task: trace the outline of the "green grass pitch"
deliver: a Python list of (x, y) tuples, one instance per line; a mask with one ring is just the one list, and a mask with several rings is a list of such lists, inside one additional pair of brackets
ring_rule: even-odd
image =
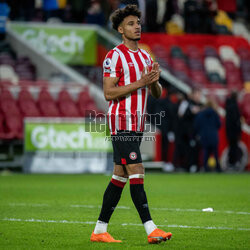
[[(90, 236), (99, 214), (103, 193), (110, 179), (110, 176), (100, 175), (25, 175), (19, 174), (0, 176), (0, 249), (132, 249), (160, 249), (164, 248), (173, 249), (250, 249), (250, 174), (244, 174), (162, 174), (146, 173), (145, 182), (145, 187), (153, 220), (161, 229), (173, 232), (173, 237), (170, 241), (155, 245), (148, 245), (146, 234), (131, 200), (129, 190), (129, 185), (127, 184), (122, 195), (120, 202), (111, 219), (108, 230), (114, 237), (123, 241), (121, 244), (90, 243)], [(212, 207), (215, 212), (202, 212), (202, 208)]]

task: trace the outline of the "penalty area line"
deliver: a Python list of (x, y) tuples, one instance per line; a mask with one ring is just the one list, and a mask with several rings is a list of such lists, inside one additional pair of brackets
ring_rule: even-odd
[[(96, 223), (97, 222), (91, 221), (79, 221), (59, 220), (52, 220), (36, 219), (32, 218), (30, 219), (10, 218), (2, 218), (1, 221), (18, 222), (27, 222), (46, 223), (50, 223), (69, 224), (87, 224), (91, 225)], [(188, 229), (196, 229), (215, 230), (225, 230), (244, 231), (250, 231), (250, 228), (240, 228), (222, 227), (208, 226), (204, 227), (200, 226), (177, 225), (158, 225), (156, 226), (162, 227)], [(141, 224), (127, 223), (119, 224), (119, 225), (124, 226), (144, 226)], [(109, 224), (117, 225), (118, 224), (112, 223)]]

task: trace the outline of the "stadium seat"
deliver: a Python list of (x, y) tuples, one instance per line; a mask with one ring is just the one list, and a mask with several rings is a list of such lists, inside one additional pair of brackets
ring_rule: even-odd
[(97, 112), (99, 112), (94, 100), (90, 97), (88, 98), (91, 98), (87, 100), (85, 99), (79, 99), (77, 104), (80, 112), (80, 115), (84, 117), (87, 117), (89, 114), (90, 113), (94, 111)]
[(6, 117), (6, 115), (19, 116), (20, 114), (20, 110), (19, 112), (18, 106), (17, 106), (15, 101), (10, 99), (1, 99), (0, 104), (2, 112)]
[(227, 61), (227, 60), (223, 62), (223, 67), (224, 65), (225, 70), (229, 72), (238, 71), (238, 69), (232, 61)]
[(73, 101), (72, 98), (67, 90), (64, 89), (60, 91), (58, 96), (58, 100), (59, 102), (62, 101), (68, 100)]
[(9, 115), (5, 117), (5, 118), (7, 133), (12, 134), (14, 138), (22, 139), (23, 137), (23, 122), (21, 116), (15, 115)]
[(59, 109), (62, 115), (66, 117), (80, 117), (80, 114), (76, 106), (73, 101), (68, 100), (64, 100), (64, 101), (59, 102)]
[(218, 72), (212, 72), (208, 73), (208, 78), (211, 83), (219, 83), (223, 84), (224, 82), (222, 78), (221, 77)]
[(172, 46), (170, 50), (171, 57), (183, 58), (185, 57), (181, 48), (177, 46)]
[(20, 103), (20, 100), (31, 100), (35, 101), (34, 100), (30, 92), (26, 89), (21, 89), (19, 93), (18, 100)]
[[(243, 104), (242, 107), (242, 114), (244, 117), (247, 124), (250, 125), (250, 105), (248, 104), (249, 105)], [(250, 103), (250, 100), (249, 101)]]
[(250, 72), (250, 60), (242, 60), (241, 63), (241, 70), (243, 73), (247, 73)]
[(19, 102), (19, 106), (23, 116), (26, 117), (40, 117), (41, 115), (41, 114), (36, 105), (32, 99), (21, 99)]
[(55, 103), (53, 102), (55, 101), (44, 100), (40, 100), (38, 104), (41, 111), (41, 114), (46, 117), (59, 117), (61, 116), (59, 111)]
[(46, 117), (60, 117), (60, 113), (56, 104), (56, 103), (51, 95), (48, 91), (48, 90), (44, 88), (44, 89), (41, 90), (38, 97), (38, 105), (41, 111), (41, 114)]
[(216, 48), (215, 48), (211, 46), (205, 46), (204, 49), (204, 53), (205, 57), (218, 57), (217, 51)]
[(202, 61), (198, 58), (192, 58), (190, 57), (188, 61), (188, 65), (191, 70), (201, 70), (203, 69), (203, 65)]
[(250, 81), (250, 72), (244, 72), (243, 74), (243, 78), (244, 82), (246, 82)]
[(8, 99), (9, 100), (13, 100), (14, 102), (14, 98), (11, 93), (8, 89), (2, 89), (0, 93), (0, 101)]
[(0, 139), (11, 139), (15, 137), (15, 134), (12, 132), (6, 132), (5, 125), (4, 127), (5, 123), (5, 122), (3, 114), (0, 113)]
[(243, 60), (250, 60), (250, 52), (248, 48), (240, 47), (236, 49), (236, 50), (238, 54), (242, 61)]
[(80, 113), (75, 103), (67, 90), (64, 89), (59, 92), (58, 101), (58, 106), (60, 111), (63, 116), (68, 117), (79, 117), (80, 115)]
[(13, 67), (9, 65), (5, 64), (1, 64), (3, 65), (0, 65), (0, 80), (7, 80), (13, 83), (13, 84), (17, 84), (18, 82), (19, 77), (17, 75), (13, 69)]
[(53, 98), (46, 88), (43, 88), (40, 92), (38, 97), (38, 101), (50, 101), (54, 102), (54, 99)]
[(218, 59), (219, 58), (213, 57), (206, 57), (204, 61), (204, 65), (206, 70), (208, 74), (213, 73), (217, 73), (224, 82), (225, 76), (225, 70), (222, 65)]
[(78, 97), (78, 101), (76, 102), (81, 103), (87, 103), (93, 101), (92, 97), (90, 95), (88, 90), (86, 89), (84, 90), (83, 90), (79, 93)]
[(202, 57), (200, 50), (196, 47), (194, 46), (188, 46), (186, 50), (186, 53), (188, 57), (196, 59), (201, 59)]
[(236, 82), (238, 82), (242, 84), (241, 76), (240, 75), (239, 71), (234, 71), (230, 72), (227, 72), (226, 77), (227, 83)]
[(239, 67), (240, 65), (240, 60), (238, 56), (235, 52), (232, 47), (228, 46), (220, 46), (219, 50), (220, 56), (223, 61), (231, 61), (236, 65), (234, 66)]
[(12, 82), (8, 80), (0, 80), (0, 88), (7, 88), (11, 86), (13, 86)]

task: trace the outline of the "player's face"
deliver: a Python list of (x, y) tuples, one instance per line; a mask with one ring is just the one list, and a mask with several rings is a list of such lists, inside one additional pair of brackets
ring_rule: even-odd
[(118, 31), (128, 39), (131, 40), (136, 41), (140, 40), (141, 36), (141, 25), (140, 20), (137, 16), (133, 16), (132, 15), (125, 17), (122, 23), (119, 27)]

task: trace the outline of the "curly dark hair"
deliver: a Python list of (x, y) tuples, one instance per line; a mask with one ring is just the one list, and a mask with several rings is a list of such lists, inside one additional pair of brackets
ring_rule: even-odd
[(126, 8), (118, 9), (115, 12), (114, 11), (110, 17), (110, 21), (111, 19), (113, 29), (118, 30), (119, 25), (121, 24), (125, 17), (132, 15), (133, 16), (137, 16), (139, 18), (141, 17), (141, 13), (137, 6), (138, 5), (134, 5), (130, 4), (125, 7)]

